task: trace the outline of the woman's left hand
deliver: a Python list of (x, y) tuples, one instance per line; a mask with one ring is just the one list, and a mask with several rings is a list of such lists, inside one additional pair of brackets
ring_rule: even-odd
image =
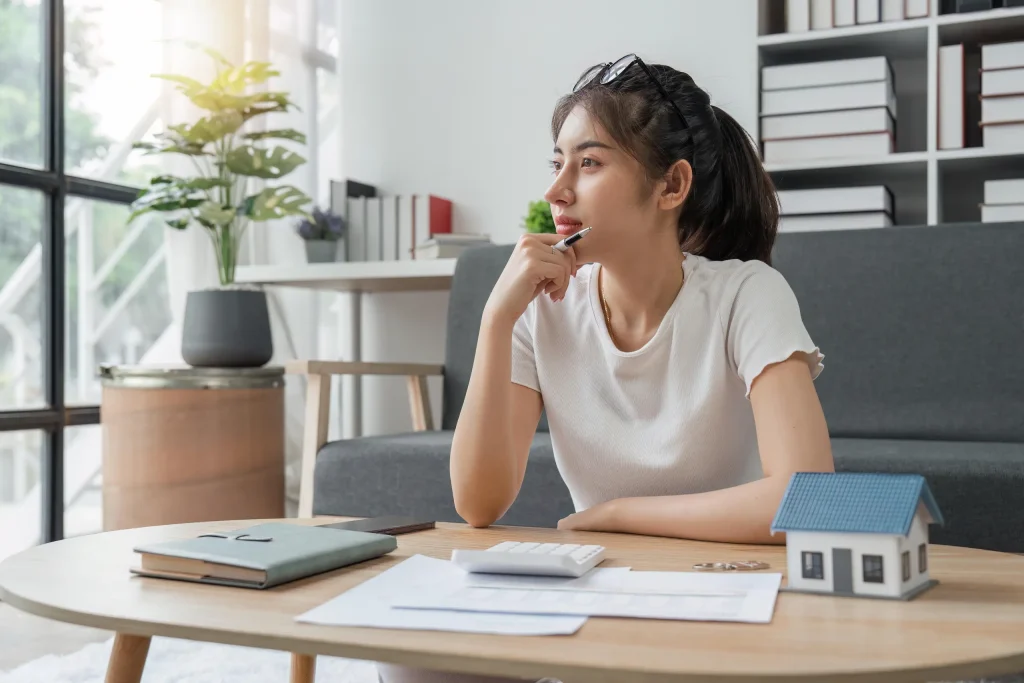
[(610, 512), (611, 504), (615, 501), (609, 501), (595, 506), (583, 511), (567, 516), (559, 521), (557, 527), (560, 530), (599, 531), (610, 531), (611, 516)]

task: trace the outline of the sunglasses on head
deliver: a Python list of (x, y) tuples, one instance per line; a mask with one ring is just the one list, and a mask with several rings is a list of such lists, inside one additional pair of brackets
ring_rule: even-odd
[(612, 63), (607, 63), (596, 65), (584, 73), (573, 88), (574, 93), (580, 90), (595, 81), (603, 85), (610, 83), (620, 76), (624, 71), (634, 63), (638, 65), (657, 88), (662, 96), (671, 106), (677, 114), (685, 129), (689, 128), (686, 120), (681, 111), (669, 95), (667, 91), (646, 64), (636, 54), (629, 54)]

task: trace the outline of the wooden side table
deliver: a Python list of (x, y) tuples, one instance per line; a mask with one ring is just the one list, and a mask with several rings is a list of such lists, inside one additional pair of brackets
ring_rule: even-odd
[(168, 368), (164, 367), (103, 367), (101, 418), (103, 434), (103, 528), (110, 530), (188, 522), (283, 517), (285, 492), (284, 368)]

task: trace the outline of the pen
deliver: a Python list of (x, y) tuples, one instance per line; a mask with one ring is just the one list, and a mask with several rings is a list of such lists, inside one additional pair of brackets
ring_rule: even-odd
[(553, 245), (553, 249), (564, 253), (568, 248), (570, 246), (581, 239), (591, 231), (592, 227), (587, 227)]

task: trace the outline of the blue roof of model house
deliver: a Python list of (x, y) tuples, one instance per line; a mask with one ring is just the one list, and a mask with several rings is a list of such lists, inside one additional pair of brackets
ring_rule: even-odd
[(935, 522), (944, 524), (940, 510), (923, 476), (912, 474), (856, 473), (824, 473), (809, 472), (793, 474), (771, 527), (771, 531), (810, 531), (896, 534), (907, 535), (919, 505), (922, 501)]

